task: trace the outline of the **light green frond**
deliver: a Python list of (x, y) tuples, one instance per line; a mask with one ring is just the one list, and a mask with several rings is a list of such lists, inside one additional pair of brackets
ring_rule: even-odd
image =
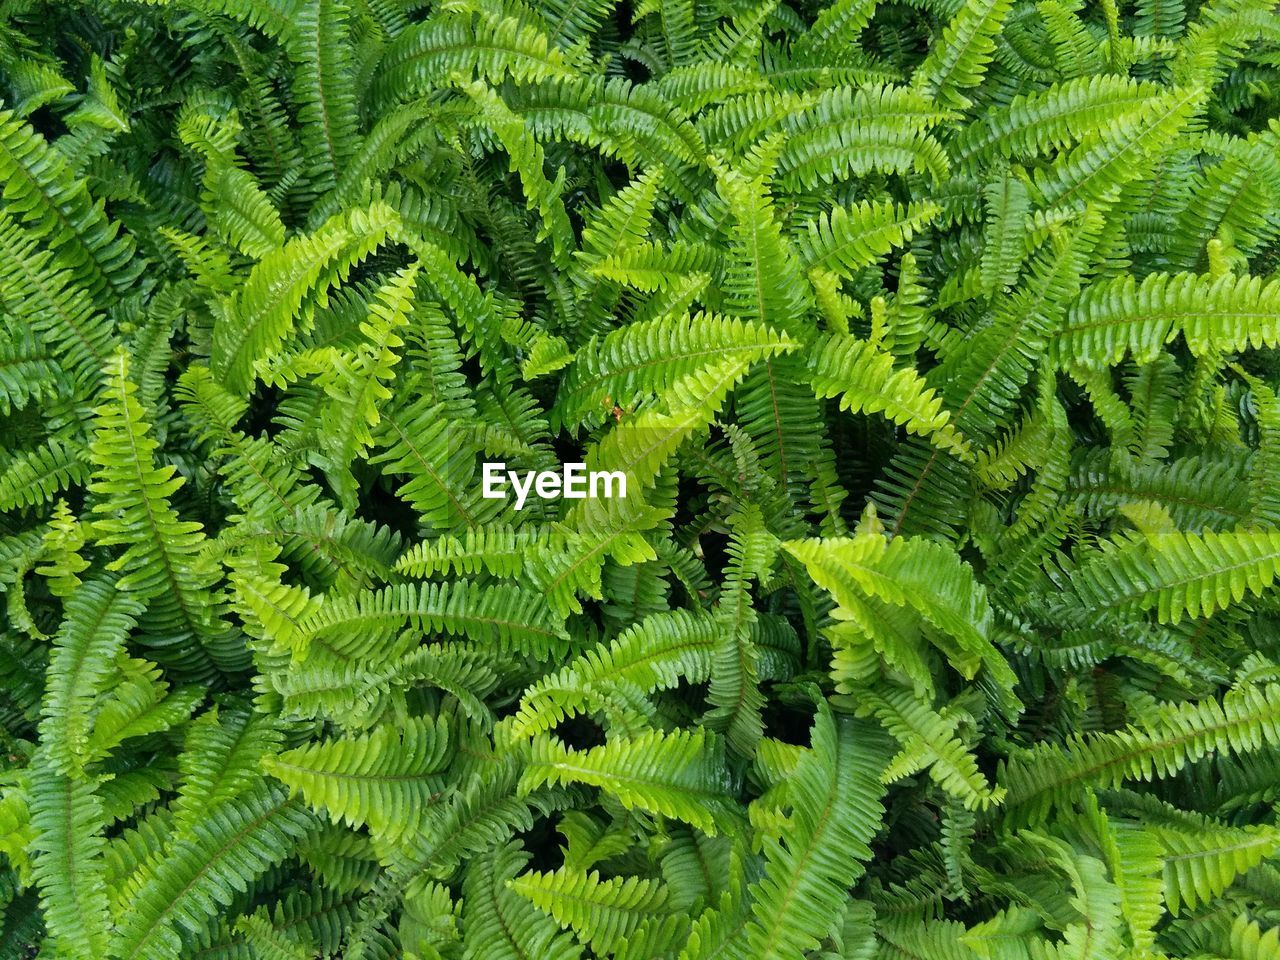
[(789, 779), (793, 811), (785, 840), (764, 839), (765, 866), (762, 877), (748, 888), (752, 919), (733, 933), (724, 948), (727, 957), (793, 957), (816, 946), (826, 933), (851, 884), (865, 869), (863, 862), (871, 857), (870, 843), (877, 829), (883, 789), (878, 779), (890, 753), (886, 740), (868, 724), (833, 713), (822, 703), (814, 722), (811, 751), (805, 754)]
[(724, 744), (715, 734), (698, 730), (667, 733), (656, 731), (609, 739), (604, 745), (581, 750), (568, 747), (552, 735), (540, 734), (533, 739), (530, 759), (521, 778), (521, 789), (526, 792), (545, 784), (581, 783), (599, 787), (616, 797), (625, 808), (643, 810), (684, 821), (708, 833), (732, 828), (734, 818), (727, 803), (729, 775), (724, 759)]
[(395, 565), (396, 571), (418, 579), (448, 574), (474, 574), (483, 571), (497, 577), (510, 578), (518, 575), (522, 568), (524, 552), (532, 545), (532, 538), (525, 532), (501, 525), (488, 525), (481, 528), (470, 528), (459, 536), (448, 535), (416, 544), (400, 556)]
[(505, 648), (525, 649), (532, 653), (560, 648), (566, 635), (542, 598), (529, 589), (506, 584), (480, 586), (462, 580), (442, 583), (401, 584), (327, 600), (317, 611), (298, 625), (299, 641), (304, 644), (320, 638), (332, 649), (348, 656), (386, 657), (392, 637), (407, 625), (423, 632), (461, 634)]
[(1207, 826), (1189, 830), (1156, 827), (1153, 832), (1160, 846), (1163, 859), (1164, 897), (1170, 913), (1174, 915), (1213, 901), (1238, 878), (1280, 849), (1280, 833), (1269, 827), (1223, 828)]
[(576, 935), (596, 951), (608, 954), (634, 933), (647, 918), (662, 911), (667, 899), (667, 890), (659, 881), (633, 876), (602, 879), (596, 871), (584, 872), (563, 867), (556, 871), (524, 873), (509, 881), (509, 887), (564, 926), (572, 928)]
[(1144, 104), (1135, 117), (1111, 122), (1102, 134), (1088, 138), (1034, 180), (1045, 205), (1060, 205), (1080, 208), (1090, 201), (1102, 199), (1112, 190), (1127, 183), (1141, 173), (1145, 165), (1169, 145), (1203, 107), (1205, 96), (1201, 88), (1192, 87), (1170, 91), (1153, 97)]
[(308, 300), (324, 304), (327, 288), (382, 244), (397, 220), (392, 208), (377, 202), (366, 210), (356, 209), (332, 219), (312, 234), (295, 237), (280, 249), (268, 254), (253, 268), (243, 288), (235, 292), (223, 306), (223, 312), (215, 322), (210, 366), (216, 378), (233, 394), (246, 395), (255, 378), (254, 364), (271, 356), (294, 330), (309, 324)]
[(1003, 788), (993, 789), (979, 769), (975, 758), (956, 736), (957, 720), (938, 713), (904, 689), (889, 689), (883, 692), (868, 688), (854, 694), (903, 747), (902, 753), (890, 763), (884, 777), (887, 783), (928, 766), (929, 775), (950, 795), (960, 800), (967, 809), (982, 809), (1003, 799)]
[(675, 686), (682, 678), (695, 683), (710, 676), (713, 653), (723, 643), (724, 626), (709, 616), (698, 616), (682, 610), (655, 614), (626, 629), (607, 646), (588, 650), (565, 667), (535, 684), (525, 694), (511, 730), (514, 736), (526, 736), (549, 731), (567, 717), (574, 716), (607, 699), (611, 688), (635, 688), (646, 693)]
[(471, 861), (467, 868), (464, 883), (464, 922), (468, 959), (522, 960), (535, 957), (550, 960), (577, 960), (581, 955), (581, 947), (549, 917), (512, 889), (511, 883), (530, 859), (516, 843), (494, 848)]
[(816, 583), (832, 593), (838, 605), (835, 618), (857, 621), (863, 597), (913, 609), (948, 637), (932, 636), (957, 670), (971, 677), (982, 664), (1003, 673), (1009, 669), (991, 643), (992, 615), (984, 587), (974, 579), (972, 569), (945, 546), (923, 539), (885, 538), (877, 533), (864, 533), (854, 537), (784, 542), (783, 548), (802, 562)]
[(557, 404), (565, 425), (603, 421), (614, 405), (629, 409), (646, 397), (664, 394), (680, 378), (715, 365), (733, 356), (759, 360), (793, 347), (788, 337), (763, 325), (701, 311), (693, 316), (667, 316), (650, 321), (633, 323), (584, 344), (561, 383)]
[(925, 228), (941, 212), (936, 205), (925, 203), (903, 207), (889, 202), (875, 203), (864, 201), (852, 207), (839, 207), (808, 222), (795, 242), (804, 269), (832, 270), (842, 277), (852, 276), (859, 268), (875, 263), (878, 258), (892, 249), (908, 242), (914, 234)]
[(1073, 582), (1086, 609), (1098, 615), (1120, 610), (1155, 610), (1159, 621), (1176, 624), (1185, 617), (1204, 618), (1266, 590), (1280, 571), (1280, 532), (1267, 529), (1238, 529), (1219, 533), (1210, 530), (1197, 534), (1174, 531), (1144, 535), (1104, 546), (1100, 552), (1081, 565)]
[(395, 99), (407, 100), (444, 85), (452, 73), (474, 74), (492, 83), (500, 83), (508, 74), (517, 81), (526, 83), (556, 79), (573, 79), (572, 58), (529, 24), (512, 17), (453, 15), (443, 12), (404, 30), (383, 54), (372, 82), (371, 91), (375, 103), (384, 106)]
[(1154, 273), (1139, 281), (1128, 275), (1090, 285), (1071, 309), (1055, 346), (1058, 357), (1089, 365), (1115, 365), (1130, 354), (1138, 363), (1150, 363), (1162, 355), (1165, 345), (1182, 333), (1190, 350), (1199, 357), (1215, 351), (1232, 351), (1280, 344), (1280, 329), (1275, 318), (1280, 314), (1280, 285), (1249, 277)]
[(811, 381), (819, 398), (839, 397), (839, 408), (853, 412), (884, 413), (890, 420), (905, 427), (909, 432), (927, 437), (939, 446), (965, 458), (969, 457), (969, 445), (954, 427), (942, 401), (911, 368), (895, 369), (894, 356), (880, 350), (874, 343), (838, 335), (820, 340), (814, 345), (810, 357)]
[(447, 764), (450, 742), (447, 724), (421, 717), (408, 720), (403, 726), (382, 725), (364, 736), (315, 742), (263, 759), (263, 769), (301, 795), (310, 807), (326, 814), (334, 822), (367, 827), (375, 841), (394, 841), (404, 832), (414, 829), (423, 809), (444, 787), (443, 771)]

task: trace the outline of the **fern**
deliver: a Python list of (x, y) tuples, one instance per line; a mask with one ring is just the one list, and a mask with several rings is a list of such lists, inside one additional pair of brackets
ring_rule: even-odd
[(94, 527), (99, 544), (127, 546), (111, 567), (125, 571), (119, 588), (134, 591), (151, 604), (150, 630), (160, 644), (187, 658), (234, 666), (238, 653), (228, 641), (211, 589), (215, 578), (200, 570), (194, 558), (204, 540), (200, 524), (181, 520), (166, 499), (182, 485), (171, 467), (158, 467), (153, 459), (157, 445), (136, 394), (138, 390), (128, 376), (128, 356), (119, 351), (108, 364), (107, 401), (97, 410), (95, 440), (89, 453), (97, 469), (90, 486), (98, 498)]
[(302, 835), (312, 822), (311, 815), (283, 798), (279, 788), (263, 786), (219, 807), (203, 822), (192, 827), (188, 837), (175, 837), (162, 858), (147, 864), (129, 882), (127, 895), (121, 899), (129, 908), (121, 918), (110, 950), (119, 957), (150, 957), (171, 955), (179, 948), (182, 932), (198, 929), (204, 918), (230, 902), (235, 892), (246, 890), (248, 879), (280, 860), (282, 850)]
[(1189, 348), (1199, 355), (1212, 350), (1237, 350), (1271, 345), (1277, 338), (1272, 323), (1276, 290), (1252, 277), (1150, 274), (1139, 285), (1129, 275), (1091, 287), (1069, 316), (1058, 345), (1062, 355), (1083, 363), (1112, 365), (1129, 354), (1141, 363), (1153, 361), (1166, 344), (1182, 333)]
[(564, 925), (571, 926), (588, 945), (603, 952), (612, 952), (624, 938), (631, 937), (648, 917), (662, 910), (667, 897), (666, 889), (656, 881), (638, 877), (601, 879), (597, 872), (584, 873), (562, 868), (554, 873), (529, 873), (516, 878), (511, 885), (514, 890)]
[(968, 101), (961, 91), (975, 86), (980, 82), (995, 45), (994, 35), (998, 33), (1004, 17), (1008, 15), (1011, 4), (1005, 0), (993, 0), (993, 2), (966, 2), (943, 31), (933, 49), (917, 69), (914, 79), (920, 89), (946, 108), (967, 107)]
[(726, 940), (725, 948), (730, 956), (789, 956), (814, 947), (830, 925), (830, 909), (841, 901), (849, 884), (862, 872), (878, 817), (879, 796), (878, 769), (885, 759), (883, 742), (850, 718), (835, 717), (821, 707), (813, 729), (812, 752), (800, 761), (793, 772), (791, 828), (782, 842), (770, 836), (765, 842), (766, 863), (762, 878), (752, 887), (752, 919)]
[(418, 812), (444, 784), (438, 776), (447, 757), (448, 741), (447, 728), (417, 722), (400, 732), (384, 726), (363, 737), (314, 744), (264, 759), (264, 769), (302, 794), (310, 805), (324, 808), (332, 819), (354, 825), (366, 825), (375, 839), (392, 838), (411, 828)]
[(1162, 622), (1178, 623), (1183, 617), (1208, 617), (1218, 610), (1265, 591), (1276, 574), (1275, 560), (1280, 554), (1280, 540), (1273, 531), (1237, 530), (1220, 534), (1210, 531), (1199, 535), (1176, 532), (1149, 535), (1118, 545), (1082, 566), (1077, 581), (1086, 609), (1098, 612), (1130, 606), (1154, 610)]
[(713, 736), (697, 732), (665, 734), (655, 731), (635, 737), (616, 740), (582, 752), (566, 748), (560, 741), (544, 736), (535, 739), (521, 785), (526, 790), (547, 783), (579, 782), (601, 787), (616, 796), (623, 807), (638, 808), (682, 820), (707, 832), (715, 834), (717, 821), (727, 820), (729, 813), (725, 798), (728, 777), (723, 761), (723, 748)]
[(211, 368), (216, 378), (234, 393), (245, 394), (254, 379), (253, 363), (277, 350), (294, 327), (294, 314), (313, 293), (323, 294), (326, 285), (347, 272), (381, 243), (393, 222), (395, 212), (380, 203), (367, 211), (357, 211), (329, 223), (311, 236), (298, 237), (258, 263), (245, 287), (221, 306), (224, 313), (214, 327)]
[(1280, 444), (1280, 172), (1275, 0), (694, 2), (690, 0), (229, 0), (79, 5), (13, 0), (0, 16), (0, 957), (522, 960), (905, 960), (1259, 960), (1277, 953), (1280, 646), (1276, 645)]

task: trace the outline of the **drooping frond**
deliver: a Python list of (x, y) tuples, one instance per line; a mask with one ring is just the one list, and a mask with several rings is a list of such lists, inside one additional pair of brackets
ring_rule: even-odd
[(912, 369), (895, 370), (893, 357), (877, 348), (875, 344), (843, 336), (834, 336), (817, 344), (811, 357), (812, 382), (819, 397), (838, 397), (841, 409), (857, 412), (883, 412), (889, 419), (904, 426), (910, 432), (928, 437), (939, 446), (963, 457), (969, 453), (969, 446), (952, 425), (948, 411), (944, 409), (942, 401)]
[(695, 616), (684, 610), (653, 615), (620, 634), (607, 649), (589, 650), (555, 674), (546, 677), (526, 692), (512, 731), (519, 736), (548, 731), (567, 716), (572, 716), (597, 703), (607, 704), (612, 690), (623, 697), (630, 688), (647, 692), (675, 686), (682, 677), (697, 683), (710, 674), (713, 652), (720, 644), (725, 628), (711, 617)]

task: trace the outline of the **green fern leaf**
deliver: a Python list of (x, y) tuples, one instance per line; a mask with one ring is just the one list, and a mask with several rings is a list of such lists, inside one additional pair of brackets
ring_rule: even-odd
[(681, 820), (711, 834), (731, 826), (733, 821), (727, 801), (728, 771), (724, 763), (723, 743), (714, 735), (700, 730), (668, 733), (653, 731), (624, 738), (612, 738), (602, 746), (576, 751), (554, 737), (540, 734), (533, 739), (531, 758), (521, 778), (521, 790), (526, 792), (544, 784), (583, 783), (604, 788), (628, 809), (640, 809)]
[(301, 794), (311, 808), (326, 812), (335, 823), (341, 821), (353, 826), (367, 826), (375, 840), (394, 842), (402, 833), (413, 829), (421, 810), (444, 788), (442, 773), (447, 760), (449, 741), (447, 725), (416, 717), (400, 729), (384, 725), (364, 736), (313, 743), (263, 760), (263, 768)]

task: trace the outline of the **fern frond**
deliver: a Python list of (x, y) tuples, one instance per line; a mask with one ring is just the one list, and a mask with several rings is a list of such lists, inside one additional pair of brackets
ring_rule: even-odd
[(966, 459), (969, 455), (969, 445), (952, 424), (942, 401), (911, 368), (896, 370), (893, 357), (869, 342), (839, 335), (817, 341), (810, 356), (811, 381), (819, 398), (839, 397), (839, 408), (853, 412), (880, 412), (912, 433), (925, 436), (940, 447)]
[(1103, 546), (1101, 551), (1081, 564), (1073, 581), (1086, 610), (1102, 613), (1118, 610), (1155, 610), (1159, 621), (1176, 624), (1185, 617), (1204, 618), (1265, 590), (1280, 572), (1280, 532), (1267, 529), (1238, 529), (1230, 531), (1193, 534), (1180, 532), (1154, 533)]
[(0, 304), (6, 314), (26, 323), (49, 352), (86, 392), (91, 392), (101, 378), (103, 367), (119, 340), (109, 316), (102, 312), (75, 273), (62, 265), (61, 261), (39, 236), (29, 231), (6, 211), (0, 208)]
[(875, 203), (864, 201), (852, 207), (839, 207), (808, 222), (795, 242), (804, 269), (832, 270), (842, 277), (850, 277), (860, 268), (876, 262), (878, 258), (895, 247), (903, 245), (935, 219), (941, 211), (936, 205), (927, 202), (903, 207), (889, 202)]
[(943, 397), (947, 407), (955, 412), (956, 426), (972, 438), (991, 438), (997, 425), (1005, 423), (1031, 373), (1041, 361), (1054, 333), (1067, 311), (1068, 304), (1081, 283), (1103, 223), (1099, 210), (1091, 207), (1072, 229), (1055, 237), (1053, 243), (1031, 263), (1028, 280), (1015, 295), (999, 305), (988, 322), (945, 360), (934, 375), (944, 385)]
[(593, 338), (582, 347), (561, 383), (556, 406), (565, 425), (603, 420), (613, 405), (631, 408), (647, 397), (665, 393), (678, 379), (735, 355), (753, 360), (775, 355), (794, 346), (785, 335), (762, 325), (702, 312), (690, 317), (671, 316), (629, 324), (601, 338)]
[(1105, 124), (1129, 118), (1162, 89), (1155, 84), (1109, 74), (1093, 77), (1076, 77), (1032, 93), (1020, 93), (1005, 106), (997, 106), (963, 129), (949, 145), (960, 163), (996, 156), (1025, 159), (1059, 150), (1079, 142), (1101, 130)]
[(416, 544), (403, 554), (395, 564), (396, 571), (418, 579), (447, 574), (474, 574), (484, 571), (496, 577), (510, 578), (519, 574), (523, 565), (523, 555), (532, 542), (530, 535), (523, 531), (500, 525), (488, 525), (481, 528), (469, 529), (459, 537), (445, 536)]
[(87, 452), (83, 443), (50, 436), (38, 446), (30, 450), (17, 451), (4, 464), (0, 474), (0, 509), (6, 510), (49, 502), (58, 493), (86, 483), (91, 473)]
[(64, 775), (81, 775), (88, 748), (93, 705), (115, 670), (115, 657), (143, 610), (137, 598), (120, 590), (113, 579), (97, 579), (82, 585), (67, 602), (64, 621), (54, 639), (55, 651), (51, 661), (43, 708), (45, 734), (49, 741), (49, 764)]
[(268, 254), (253, 268), (245, 285), (224, 304), (224, 313), (215, 321), (210, 366), (216, 379), (235, 395), (246, 395), (256, 376), (254, 364), (272, 355), (298, 325), (305, 328), (310, 321), (305, 306), (310, 297), (323, 305), (328, 287), (381, 245), (398, 219), (391, 208), (378, 202), (366, 210), (353, 210), (328, 222), (313, 234), (296, 237), (279, 250)]
[(703, 721), (713, 728), (724, 732), (729, 745), (740, 754), (751, 756), (764, 731), (762, 713), (764, 698), (759, 688), (761, 651), (756, 647), (754, 628), (759, 620), (751, 604), (751, 584), (768, 580), (778, 552), (778, 540), (766, 529), (762, 512), (755, 504), (747, 504), (730, 518), (731, 539), (726, 551), (728, 562), (723, 572), (724, 585), (714, 614), (725, 625), (725, 637), (714, 658), (707, 698), (714, 708)]
[(1232, 829), (1205, 825), (1189, 830), (1156, 826), (1152, 831), (1157, 839), (1163, 859), (1164, 897), (1170, 913), (1174, 915), (1212, 901), (1241, 876), (1275, 853), (1280, 844), (1280, 838), (1275, 829), (1262, 826)]
[(253, 877), (286, 858), (296, 842), (312, 829), (315, 821), (306, 811), (285, 797), (283, 789), (271, 788), (261, 781), (259, 786), (209, 812), (208, 818), (192, 826), (188, 834), (175, 836), (160, 857), (147, 863), (139, 873), (127, 880), (127, 888), (120, 898), (123, 910), (116, 918), (116, 929), (110, 944), (111, 954), (124, 960), (157, 960), (174, 955), (181, 949), (182, 936), (197, 933), (225, 910), (237, 893), (243, 893)]
[(970, 104), (962, 91), (980, 84), (996, 45), (995, 38), (1012, 6), (1010, 0), (967, 0), (944, 29), (927, 56), (914, 75), (913, 82), (924, 94), (946, 109), (963, 109)]
[(725, 947), (726, 955), (734, 957), (795, 956), (815, 947), (830, 927), (833, 914), (845, 900), (848, 888), (864, 870), (863, 862), (871, 856), (869, 844), (876, 832), (883, 790), (878, 777), (890, 754), (885, 739), (868, 724), (832, 713), (826, 704), (820, 704), (812, 734), (812, 747), (798, 763), (790, 778), (791, 824), (784, 841), (769, 837), (764, 838), (765, 865), (763, 876), (749, 888), (752, 919), (733, 933)]
[(285, 243), (285, 228), (277, 211), (252, 175), (230, 163), (210, 164), (206, 179), (209, 197), (206, 202), (213, 227), (234, 247), (248, 256), (260, 258), (280, 248)]
[(510, 167), (521, 179), (528, 207), (537, 210), (541, 224), (536, 240), (550, 239), (553, 263), (563, 267), (574, 242), (574, 235), (561, 194), (564, 188), (563, 170), (554, 182), (548, 180), (544, 172), (545, 157), (543, 151), (523, 120), (508, 107), (492, 90), (481, 83), (473, 82), (462, 88), (478, 106), (480, 118), (494, 133), (508, 154)]
[(1139, 281), (1128, 275), (1099, 282), (1089, 287), (1071, 308), (1055, 346), (1058, 357), (1082, 364), (1111, 367), (1130, 354), (1138, 363), (1150, 363), (1162, 355), (1165, 345), (1182, 333), (1190, 350), (1198, 356), (1217, 351), (1231, 351), (1272, 346), (1280, 342), (1280, 330), (1275, 319), (1280, 312), (1280, 285), (1251, 277), (1153, 273)]
[(422, 808), (429, 805), (445, 784), (441, 775), (447, 762), (449, 745), (448, 724), (415, 717), (399, 728), (383, 724), (364, 736), (311, 743), (263, 760), (263, 768), (303, 797), (311, 808), (325, 812), (333, 822), (367, 827), (375, 841), (393, 841), (404, 832), (414, 829)]
[(318, 378), (331, 400), (319, 418), (326, 446), (324, 458), (331, 484), (346, 507), (352, 510), (356, 499), (355, 482), (350, 473), (351, 462), (361, 456), (374, 441), (373, 431), (381, 420), (379, 407), (393, 396), (388, 384), (395, 376), (399, 349), (405, 345), (399, 332), (410, 320), (417, 269), (413, 266), (398, 272), (378, 289), (369, 305), (367, 317), (360, 328), (364, 338), (353, 354), (339, 354), (338, 362)]
[(525, 83), (574, 78), (573, 59), (531, 24), (512, 17), (483, 16), (479, 18), (442, 12), (403, 31), (383, 54), (371, 85), (371, 95), (375, 104), (384, 107), (394, 99), (409, 99), (446, 85), (451, 74), (475, 75), (493, 84), (501, 83), (509, 74), (516, 81)]
[(621, 632), (609, 645), (587, 650), (574, 661), (530, 687), (525, 694), (511, 730), (516, 737), (548, 732), (563, 720), (591, 708), (598, 700), (606, 700), (611, 688), (634, 689), (650, 692), (675, 686), (683, 678), (696, 684), (710, 675), (713, 651), (720, 645), (725, 628), (712, 618), (678, 610), (653, 615)]
[(858, 691), (857, 697), (865, 703), (864, 709), (875, 716), (903, 747), (902, 753), (890, 763), (883, 777), (887, 783), (927, 766), (931, 777), (950, 795), (960, 800), (967, 809), (982, 809), (1003, 799), (1003, 789), (992, 788), (978, 768), (975, 758), (955, 736), (956, 719), (940, 715), (905, 689), (892, 689), (882, 692), (871, 689)]
[(659, 881), (633, 876), (602, 879), (597, 871), (585, 872), (563, 867), (553, 872), (532, 872), (520, 875), (510, 882), (511, 889), (563, 925), (571, 928), (595, 951), (608, 954), (633, 935), (648, 917), (663, 911), (667, 900), (667, 889)]
[(312, 164), (307, 174), (318, 189), (335, 186), (357, 141), (358, 123), (356, 98), (355, 65), (351, 63), (346, 33), (350, 29), (348, 5), (342, 0), (303, 0), (296, 11), (287, 36), (286, 49), (297, 67), (293, 75), (302, 147)]
[(69, 270), (77, 285), (84, 289), (100, 308), (110, 305), (136, 281), (146, 261), (136, 256), (132, 239), (106, 217), (101, 202), (94, 203), (81, 179), (77, 179), (59, 151), (53, 148), (29, 125), (6, 110), (0, 112), (0, 178), (6, 185), (1, 209), (57, 254), (58, 262)]
[(242, 658), (220, 614), (215, 592), (216, 572), (201, 568), (195, 557), (205, 540), (201, 524), (180, 519), (168, 500), (183, 483), (172, 466), (156, 466), (155, 455), (158, 445), (129, 375), (128, 356), (121, 350), (114, 355), (106, 369), (105, 403), (96, 410), (95, 435), (89, 451), (95, 469), (90, 488), (98, 498), (93, 530), (103, 546), (124, 545), (125, 549), (112, 566), (124, 571), (118, 589), (134, 592), (149, 603), (148, 631), (158, 646), (171, 648), (187, 657), (208, 658), (222, 667), (233, 667)]
[(1027, 822), (1043, 822), (1053, 804), (1063, 802), (1084, 785), (1115, 786), (1128, 779), (1145, 780), (1168, 776), (1212, 750), (1248, 753), (1280, 741), (1280, 718), (1274, 698), (1280, 691), (1246, 684), (1228, 691), (1220, 702), (1215, 699), (1158, 706), (1132, 726), (1119, 732), (1071, 736), (1065, 747), (1050, 743), (1019, 753), (1002, 766), (996, 780), (1007, 789), (1006, 804)]
[(1009, 670), (1000, 654), (995, 651), (988, 636), (991, 630), (992, 615), (984, 587), (975, 580), (972, 570), (952, 551), (936, 543), (919, 538), (887, 540), (877, 533), (864, 533), (854, 537), (784, 542), (783, 548), (803, 563), (815, 582), (831, 592), (839, 605), (835, 617), (857, 621), (862, 597), (870, 597), (892, 605), (912, 608), (942, 631), (951, 641), (933, 637), (956, 669), (971, 677), (982, 663), (1003, 673)]
[(60, 953), (85, 960), (105, 956), (111, 927), (105, 883), (106, 816), (93, 778), (60, 774), (51, 761), (38, 755), (31, 776), (29, 803), (32, 832), (33, 878), (40, 888), (41, 905), (49, 932)]
[(578, 960), (582, 951), (571, 935), (511, 888), (511, 884), (530, 859), (516, 843), (490, 849), (469, 863), (463, 885), (464, 899), (464, 922), (468, 948), (474, 955), (506, 960), (537, 957), (549, 960)]
[(274, 716), (253, 713), (237, 704), (226, 704), (207, 711), (189, 724), (183, 750), (179, 757), (181, 784), (172, 808), (172, 828), (180, 832), (192, 828), (217, 807), (236, 798), (261, 780), (261, 763), (266, 755), (278, 749), (283, 738), (282, 726)]
[(447, 407), (437, 403), (428, 395), (394, 408), (381, 410), (374, 443), (381, 449), (369, 459), (372, 464), (386, 464), (381, 469), (408, 477), (397, 489), (398, 495), (410, 502), (432, 526), (447, 530), (462, 527), (477, 528), (496, 513), (495, 501), (484, 502), (474, 495), (475, 456), (479, 447), (463, 426), (449, 419)]
[(732, 829), (733, 819), (728, 802), (729, 773), (724, 760), (724, 745), (717, 735), (700, 729), (667, 733), (656, 731), (609, 739), (604, 745), (580, 751), (566, 746), (556, 737), (541, 733), (533, 738), (530, 758), (521, 778), (520, 787), (525, 793), (544, 784), (582, 783), (599, 787), (616, 797), (626, 809), (639, 809), (681, 820), (713, 835), (719, 829)]
[(537, 656), (559, 648), (567, 637), (542, 599), (533, 591), (507, 584), (480, 586), (462, 580), (442, 583), (402, 584), (328, 600), (299, 626), (299, 642), (303, 648), (312, 638), (322, 638), (331, 649), (349, 656), (385, 657), (377, 647), (405, 625), (426, 632), (437, 632), (483, 639), (502, 648), (525, 649)]
[(1109, 191), (1126, 183), (1140, 173), (1147, 162), (1167, 146), (1203, 107), (1205, 92), (1196, 86), (1158, 95), (1147, 101), (1134, 117), (1112, 122), (1103, 134), (1087, 139), (1035, 179), (1036, 187), (1045, 204), (1082, 207), (1090, 201), (1104, 198)]

